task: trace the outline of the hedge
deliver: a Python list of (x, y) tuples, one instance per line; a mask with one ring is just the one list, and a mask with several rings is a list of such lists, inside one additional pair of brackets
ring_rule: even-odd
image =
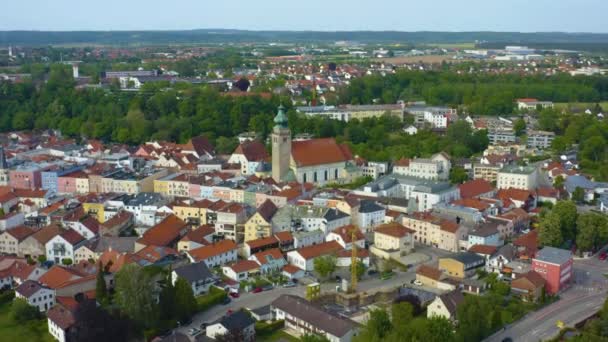
[(198, 306), (198, 311), (203, 311), (208, 309), (213, 306), (222, 302), (227, 296), (226, 292), (222, 290), (212, 286), (208, 294), (203, 295), (196, 298)]

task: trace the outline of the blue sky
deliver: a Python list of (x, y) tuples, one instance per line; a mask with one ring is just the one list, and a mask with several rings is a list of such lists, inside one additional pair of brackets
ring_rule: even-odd
[(510, 31), (533, 32), (543, 31), (596, 32), (608, 33), (608, 25), (605, 20), (608, 9), (608, 0), (378, 0), (374, 1), (362, 0), (177, 0), (170, 1), (162, 0), (2, 0), (0, 7), (0, 30), (167, 30), (206, 28), (229, 28), (259, 30), (386, 30), (409, 31)]

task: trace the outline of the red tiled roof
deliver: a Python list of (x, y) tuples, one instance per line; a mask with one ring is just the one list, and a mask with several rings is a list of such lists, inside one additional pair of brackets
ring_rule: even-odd
[(238, 246), (237, 246), (235, 242), (231, 240), (223, 240), (216, 243), (209, 245), (197, 248), (188, 252), (188, 253), (195, 261), (199, 261), (204, 260), (217, 255), (228, 252), (232, 250), (236, 250)]
[(232, 154), (239, 154), (244, 155), (247, 161), (262, 161), (266, 160), (269, 156), (263, 143), (257, 140), (247, 141), (240, 144), (235, 150)]
[(519, 247), (523, 247), (533, 252), (538, 250), (539, 245), (538, 232), (537, 230), (532, 230), (532, 231), (517, 238), (513, 243), (514, 245)]
[(75, 280), (82, 278), (82, 275), (73, 270), (72, 269), (56, 265), (55, 265), (39, 278), (39, 282), (53, 289), (59, 288), (66, 283), (70, 281)]
[(50, 240), (54, 237), (60, 234), (64, 231), (58, 223), (54, 223), (50, 225), (45, 227), (44, 227), (38, 231), (33, 234), (32, 237), (37, 240), (40, 244), (44, 245)]
[(294, 160), (299, 167), (343, 162), (348, 161), (349, 155), (346, 155), (344, 150), (336, 142), (334, 138), (324, 138), (320, 139), (314, 139), (302, 141), (296, 141), (292, 142), (292, 149), (291, 153)]
[(440, 228), (442, 231), (446, 231), (451, 233), (455, 233), (459, 228), (459, 225), (456, 223), (448, 220), (442, 219), (440, 224)]
[(234, 272), (239, 273), (259, 269), (260, 265), (256, 262), (251, 260), (241, 260), (229, 266)]
[(29, 236), (35, 233), (35, 230), (27, 226), (22, 225), (6, 230), (7, 231), (5, 232), (15, 238), (18, 242), (20, 242), (27, 238)]
[(419, 275), (435, 280), (440, 280), (442, 275), (442, 272), (438, 269), (434, 267), (426, 265), (422, 264), (424, 265), (419, 266), (417, 270), (416, 269), (416, 274)]
[(72, 229), (70, 229), (60, 234), (61, 237), (66, 241), (72, 245), (75, 245), (79, 243), (84, 240), (85, 240), (83, 236), (81, 235), (76, 231)]
[(352, 241), (352, 234), (354, 231), (355, 235), (356, 241), (364, 240), (365, 238), (364, 234), (362, 233), (360, 229), (359, 229), (353, 225), (349, 225), (345, 226), (339, 227), (332, 232), (340, 236), (345, 243), (351, 243)]
[(415, 231), (400, 224), (396, 222), (392, 222), (390, 223), (384, 224), (377, 227), (373, 230), (376, 232), (394, 237), (401, 238), (409, 234), (414, 234)]
[(463, 199), (453, 201), (452, 204), (453, 204), (465, 207), (477, 209), (479, 211), (483, 211), (487, 210), (490, 206), (488, 203), (474, 198), (461, 198)]
[(279, 241), (281, 243), (287, 242), (294, 241), (293, 235), (288, 231), (281, 231), (283, 232), (278, 232), (274, 234), (274, 238), (275, 236)]
[(410, 159), (404, 158), (402, 158), (398, 160), (394, 163), (394, 166), (407, 167), (410, 165)]
[(146, 231), (138, 242), (146, 245), (167, 246), (177, 239), (181, 234), (183, 230), (187, 228), (187, 224), (176, 216), (174, 215), (169, 215), (159, 223)]
[(190, 241), (195, 242), (201, 244), (208, 244), (211, 242), (207, 240), (206, 241), (205, 237), (215, 233), (215, 228), (210, 225), (203, 225), (198, 228), (194, 230), (187, 233), (180, 241)]
[(279, 243), (278, 239), (273, 236), (248, 241), (244, 243), (250, 247), (250, 249), (260, 248), (266, 246), (268, 246)]
[(476, 197), (489, 192), (493, 191), (493, 187), (492, 187), (491, 183), (483, 179), (475, 179), (477, 180), (472, 180), (459, 185), (460, 193), (462, 198), (471, 198)]
[(269, 249), (261, 252), (255, 253), (253, 256), (263, 265), (267, 263), (268, 261), (267, 256), (271, 256), (274, 260), (280, 259), (284, 259), (284, 257), (281, 251), (277, 248), (272, 248), (274, 249)]
[(321, 256), (327, 255), (334, 254), (343, 249), (343, 248), (338, 242), (334, 241), (329, 241), (331, 242), (326, 242), (315, 245), (305, 247), (295, 250), (305, 259), (312, 259)]
[(72, 326), (75, 322), (75, 320), (73, 312), (59, 304), (52, 307), (47, 313), (47, 317), (58, 326), (65, 331), (67, 329)]
[(506, 199), (511, 200), (515, 200), (523, 202), (527, 201), (532, 194), (530, 191), (521, 189), (509, 188), (507, 189), (503, 189), (499, 190), (496, 196), (498, 198), (502, 200)]
[[(345, 249), (341, 250), (337, 253), (337, 257), (344, 258), (350, 258), (352, 255), (352, 250), (348, 250)], [(369, 250), (365, 249), (358, 248), (356, 251), (357, 255), (357, 258), (365, 258), (369, 257)]]
[(478, 254), (488, 255), (492, 255), (497, 251), (497, 247), (495, 246), (487, 245), (483, 245), (477, 244), (469, 248), (469, 252), (472, 252)]
[(552, 187), (542, 187), (537, 189), (537, 195), (543, 197), (553, 198), (557, 198), (558, 196), (558, 190)]
[(270, 200), (268, 199), (265, 201), (258, 207), (257, 212), (268, 222), (269, 222), (277, 211), (278, 209), (274, 203)]
[(284, 271), (290, 274), (294, 274), (301, 271), (303, 270), (293, 265), (289, 264), (288, 264), (283, 267), (283, 271)]

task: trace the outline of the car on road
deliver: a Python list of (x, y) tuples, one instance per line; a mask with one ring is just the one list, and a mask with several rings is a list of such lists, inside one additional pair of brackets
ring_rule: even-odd
[(599, 260), (606, 260), (608, 256), (608, 252), (604, 251), (600, 253), (598, 257)]
[(227, 310), (226, 316), (227, 315), (228, 316), (232, 314), (234, 312), (232, 311), (234, 310), (231, 309)]
[(226, 296), (224, 300), (222, 302), (223, 305), (226, 305), (230, 303), (231, 301), (230, 297)]
[(269, 291), (275, 288), (274, 287), (273, 285), (267, 285), (262, 287), (262, 291)]
[(239, 293), (237, 292), (231, 292), (229, 293), (230, 297), (235, 298), (235, 299), (240, 297)]
[(253, 288), (252, 293), (259, 293), (263, 291), (263, 288), (262, 287), (258, 287), (254, 289)]
[(423, 285), (421, 281), (417, 279), (415, 279), (414, 281), (413, 279), (413, 284), (418, 286), (422, 286)]
[(188, 335), (192, 336), (196, 336), (202, 333), (202, 330), (197, 328), (192, 328), (188, 330)]
[(282, 285), (285, 288), (295, 287), (297, 285), (294, 282), (290, 281), (287, 282)]
[(369, 276), (373, 276), (378, 274), (378, 271), (374, 270), (369, 270), (368, 273)]

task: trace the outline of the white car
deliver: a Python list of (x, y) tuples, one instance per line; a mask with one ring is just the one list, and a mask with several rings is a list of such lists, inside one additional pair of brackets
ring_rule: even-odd
[(421, 281), (417, 279), (415, 280), (414, 280), (413, 284), (418, 286), (422, 286), (423, 285)]

